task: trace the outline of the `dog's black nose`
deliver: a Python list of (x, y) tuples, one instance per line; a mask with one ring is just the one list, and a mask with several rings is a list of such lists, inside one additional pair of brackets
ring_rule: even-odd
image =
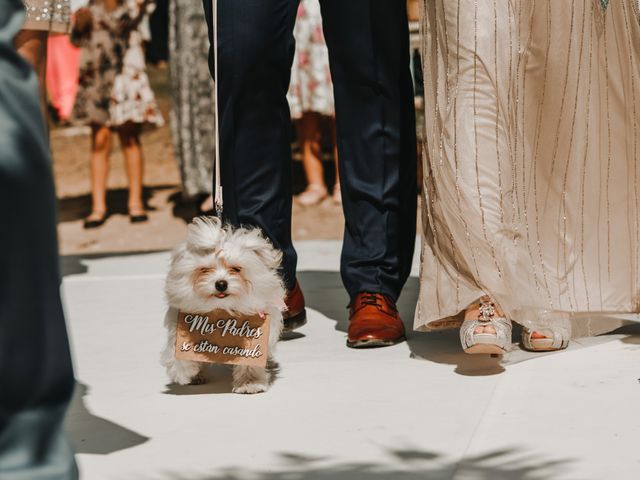
[(218, 280), (217, 282), (216, 280), (215, 286), (216, 290), (220, 292), (224, 292), (227, 290), (228, 286), (228, 285), (227, 281), (223, 280)]

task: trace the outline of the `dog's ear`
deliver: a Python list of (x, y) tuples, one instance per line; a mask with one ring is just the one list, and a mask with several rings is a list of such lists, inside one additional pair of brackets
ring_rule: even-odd
[(282, 263), (283, 256), (282, 252), (274, 247), (272, 243), (268, 240), (264, 239), (266, 246), (267, 247), (256, 252), (265, 262), (272, 270), (276, 270), (280, 268)]
[(252, 251), (271, 269), (275, 270), (280, 268), (282, 260), (282, 252), (274, 247), (272, 243), (265, 237), (260, 229), (256, 228), (250, 229), (243, 229), (236, 231), (236, 240), (240, 242), (243, 246), (245, 248)]
[(184, 257), (187, 251), (187, 246), (186, 242), (182, 242), (177, 245), (176, 245), (171, 253), (171, 264), (174, 265), (180, 262)]
[(202, 216), (194, 219), (188, 227), (186, 244), (187, 243), (188, 248), (204, 252), (213, 251), (218, 247), (226, 234), (226, 231), (222, 225), (222, 222), (217, 217), (208, 217)]

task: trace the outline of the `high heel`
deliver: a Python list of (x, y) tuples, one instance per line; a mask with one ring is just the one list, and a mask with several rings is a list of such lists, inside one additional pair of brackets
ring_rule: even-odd
[[(460, 340), (465, 353), (472, 354), (492, 354), (501, 355), (507, 352), (511, 343), (512, 329), (511, 321), (503, 316), (498, 316), (495, 305), (490, 299), (480, 299), (478, 318), (465, 319), (460, 329)], [(492, 326), (496, 333), (476, 333), (477, 327), (487, 327)]]
[[(555, 311), (539, 311), (531, 321), (528, 326), (523, 328), (521, 339), (522, 347), (526, 350), (534, 352), (546, 352), (560, 350), (567, 348), (571, 337), (571, 319), (569, 314), (565, 312)], [(534, 333), (537, 333), (540, 338), (534, 338)]]
[(334, 187), (332, 195), (332, 199), (334, 204), (338, 205), (342, 205), (342, 198), (340, 184), (336, 184)]
[[(569, 343), (569, 338), (563, 334), (564, 332), (558, 329), (548, 328), (541, 328), (534, 330), (523, 328), (521, 339), (523, 348), (526, 350), (534, 352), (547, 352), (561, 350), (567, 348)], [(544, 335), (544, 338), (533, 338), (533, 333), (538, 333)]]

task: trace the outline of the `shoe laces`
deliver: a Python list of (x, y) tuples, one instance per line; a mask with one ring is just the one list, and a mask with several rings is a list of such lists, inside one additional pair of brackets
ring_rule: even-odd
[(375, 293), (368, 293), (368, 292), (363, 294), (363, 297), (361, 303), (362, 305), (366, 305), (375, 306), (380, 308), (383, 306), (379, 303), (380, 299), (380, 295)]
[(392, 311), (397, 312), (397, 308), (394, 302), (384, 295), (384, 294), (372, 292), (363, 292), (361, 297), (360, 302), (358, 309), (368, 306), (372, 306), (378, 308), (380, 311), (385, 312), (385, 306), (380, 301), (386, 298), (387, 300), (387, 305), (388, 309)]

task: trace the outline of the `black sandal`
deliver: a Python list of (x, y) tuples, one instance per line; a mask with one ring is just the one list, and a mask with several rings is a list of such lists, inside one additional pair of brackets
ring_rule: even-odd
[(142, 213), (138, 213), (134, 214), (129, 213), (130, 223), (142, 223), (148, 221), (148, 217), (146, 213), (143, 211)]
[(107, 217), (107, 213), (106, 212), (102, 214), (101, 218), (92, 219), (88, 218), (92, 216), (94, 212), (92, 212), (88, 217), (84, 219), (83, 229), (92, 229), (97, 228), (101, 226), (105, 223)]

